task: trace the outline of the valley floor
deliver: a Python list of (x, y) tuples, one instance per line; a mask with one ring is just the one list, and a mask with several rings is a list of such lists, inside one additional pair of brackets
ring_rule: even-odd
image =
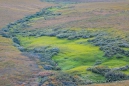
[[(78, 3), (80, 2), (74, 3), (57, 3), (49, 2), (52, 0), (45, 0), (45, 2), (41, 2), (40, 0), (33, 0), (29, 1), (23, 0), (1, 0), (0, 3), (0, 36), (0, 86), (60, 86), (64, 85), (65, 86), (87, 85), (88, 86), (128, 86), (129, 82), (127, 79), (129, 79), (129, 43), (129, 34), (128, 36), (129, 28), (128, 20), (129, 8), (129, 1), (102, 2), (98, 2)], [(107, 82), (102, 84), (93, 84), (100, 80), (100, 83)], [(127, 81), (119, 81), (120, 80), (125, 80)], [(112, 81), (118, 81), (116, 82), (112, 82)]]

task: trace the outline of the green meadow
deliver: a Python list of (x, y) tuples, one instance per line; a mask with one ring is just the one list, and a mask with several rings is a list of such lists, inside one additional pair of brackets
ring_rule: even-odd
[[(100, 80), (104, 80), (104, 77), (100, 75), (96, 74), (86, 70), (87, 68), (92, 67), (93, 67), (96, 62), (97, 61), (101, 61), (102, 63), (98, 65), (101, 66), (108, 66), (110, 68), (115, 68), (124, 66), (128, 64), (129, 63), (127, 59), (129, 58), (125, 57), (118, 59), (116, 57), (108, 58), (104, 57), (104, 52), (100, 50), (98, 46), (95, 46), (87, 42), (88, 39), (80, 39), (70, 40), (63, 38), (65, 39), (60, 39), (56, 37), (43, 36), (41, 37), (25, 37), (19, 36), (18, 38), (20, 41), (22, 46), (23, 46), (28, 49), (33, 49), (37, 47), (48, 46), (54, 48), (54, 47), (59, 48), (60, 52), (52, 58), (56, 63), (57, 61), (59, 68), (60, 66), (62, 70), (61, 71), (70, 73), (75, 75), (78, 74), (88, 76), (86, 75), (90, 76), (91, 79), (95, 80), (99, 79)], [(124, 71), (124, 73), (128, 74), (128, 71)], [(100, 77), (97, 77), (98, 76)]]
[[(60, 50), (59, 54), (53, 57), (53, 60), (57, 61), (59, 66), (64, 70), (74, 69), (79, 67), (86, 66), (84, 67), (93, 66), (95, 62), (95, 61), (100, 59), (104, 59), (103, 54), (103, 52), (99, 50), (99, 47), (92, 45), (87, 42), (87, 39), (70, 40), (64, 39), (59, 39), (55, 37), (52, 37), (45, 36), (41, 37), (37, 37), (39, 38), (33, 37), (19, 37), (20, 41), (21, 41), (21, 45), (28, 49), (32, 49), (36, 47), (46, 46), (55, 47), (59, 48)], [(83, 42), (85, 42), (85, 44), (80, 44)]]
[[(38, 47), (44, 46), (55, 47), (59, 48), (60, 50), (59, 54), (53, 57), (53, 60), (57, 62), (59, 66), (60, 68), (61, 66), (62, 71), (67, 72), (73, 74), (79, 74), (83, 75), (85, 74), (89, 74), (90, 78), (97, 80), (97, 79), (102, 80), (100, 79), (104, 80), (103, 78), (105, 77), (100, 77), (100, 75), (91, 73), (91, 72), (85, 70), (88, 68), (93, 66), (97, 60), (101, 60), (99, 59), (105, 60), (105, 57), (103, 57), (104, 53), (98, 49), (100, 48), (99, 47), (92, 45), (86, 41), (89, 39), (68, 40), (66, 39), (61, 39), (54, 37), (45, 36), (41, 37), (22, 37), (20, 36), (19, 38), (21, 42), (21, 45), (28, 49), (32, 49)], [(84, 42), (85, 42), (85, 44), (81, 44)], [(99, 76), (98, 78), (95, 76)]]

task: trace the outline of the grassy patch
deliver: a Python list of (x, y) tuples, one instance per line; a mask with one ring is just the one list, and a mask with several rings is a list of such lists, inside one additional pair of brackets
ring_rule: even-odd
[[(83, 66), (92, 66), (96, 60), (101, 59), (103, 59), (103, 52), (99, 50), (99, 47), (94, 46), (88, 43), (87, 40), (87, 39), (71, 40), (63, 39), (59, 39), (55, 37), (50, 37), (44, 36), (42, 37), (37, 37), (39, 38), (31, 37), (19, 37), (20, 41), (21, 39), (21, 44), (26, 48), (32, 49), (36, 47), (44, 46), (57, 47), (60, 49), (60, 53), (57, 55), (53, 57), (53, 61), (54, 60), (59, 63), (58, 64), (63, 70), (67, 70), (78, 67)], [(84, 45), (85, 44), (80, 44), (78, 43), (82, 41), (83, 43), (85, 40), (86, 44)]]
[(60, 7), (52, 7), (47, 10), (54, 12), (55, 12), (59, 10), (60, 9), (62, 8)]
[[(104, 77), (98, 74), (93, 73), (90, 71), (85, 70), (90, 67), (93, 67), (94, 65), (98, 60), (101, 61), (101, 64), (98, 65), (105, 66), (109, 66), (111, 68), (115, 68), (124, 66), (128, 64), (128, 59), (127, 57), (119, 58), (119, 59), (115, 57), (109, 58), (104, 57), (104, 53), (100, 50), (98, 46), (95, 46), (86, 41), (89, 39), (77, 39), (73, 40), (61, 39), (54, 37), (45, 36), (39, 37), (24, 37), (20, 36), (18, 37), (21, 42), (21, 45), (28, 49), (33, 49), (37, 47), (47, 46), (52, 47), (56, 47), (60, 49), (60, 52), (52, 58), (55, 62), (57, 62), (59, 67), (61, 67), (62, 71), (75, 75), (78, 74), (76, 75), (84, 76), (84, 78), (88, 78), (87, 77), (93, 81), (98, 81), (96, 80), (103, 81), (106, 79)], [(127, 71), (123, 71), (123, 73), (128, 74), (128, 69)]]

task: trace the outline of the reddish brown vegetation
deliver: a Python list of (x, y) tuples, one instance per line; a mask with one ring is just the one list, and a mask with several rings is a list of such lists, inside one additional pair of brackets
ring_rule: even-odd
[(35, 74), (38, 73), (38, 68), (34, 67), (36, 66), (36, 63), (31, 60), (27, 57), (21, 55), (21, 52), (17, 50), (13, 45), (12, 47), (12, 42), (11, 40), (6, 38), (0, 37), (1, 41), (0, 39), (0, 86), (4, 86), (7, 85), (12, 86), (16, 86), (22, 84), (23, 82), (27, 82), (26, 83), (32, 80), (33, 79)]
[(40, 72), (39, 71), (38, 76), (44, 77), (49, 76), (55, 74), (53, 72), (49, 71), (42, 71), (44, 72)]
[[(23, 56), (19, 50), (14, 47), (12, 42), (11, 39), (4, 38), (0, 36), (0, 86), (7, 86), (5, 85), (14, 86), (20, 86), (24, 84), (33, 85), (35, 84), (35, 74), (37, 74), (39, 70), (36, 66), (36, 63), (28, 58), (28, 57)], [(41, 3), (40, 0), (30, 0), (32, 1), (26, 0), (1, 0), (0, 3), (0, 29), (6, 25), (11, 22), (13, 22), (26, 16), (27, 15), (32, 14), (40, 10), (45, 7), (51, 6), (54, 4), (50, 4), (43, 2), (45, 3)]]

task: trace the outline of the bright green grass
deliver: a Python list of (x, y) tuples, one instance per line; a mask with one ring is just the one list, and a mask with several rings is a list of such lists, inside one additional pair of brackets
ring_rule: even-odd
[[(55, 37), (50, 37), (46, 36), (40, 37), (23, 37), (19, 36), (18, 38), (20, 39), (21, 43), (21, 45), (28, 49), (32, 49), (36, 47), (45, 46), (56, 47), (60, 49), (60, 50), (59, 54), (53, 57), (53, 61), (54, 59), (62, 69), (62, 71), (67, 72), (73, 74), (79, 74), (84, 75), (88, 74), (91, 78), (92, 79), (97, 80), (98, 78), (94, 77), (99, 75), (92, 76), (95, 74), (89, 71), (86, 71), (86, 69), (93, 66), (97, 60), (101, 60), (102, 62), (103, 63), (99, 65), (109, 66), (111, 68), (119, 67), (127, 65), (129, 60), (126, 60), (129, 58), (125, 57), (121, 58), (122, 59), (118, 59), (115, 57), (113, 57), (109, 59), (105, 57), (103, 57), (104, 53), (98, 49), (100, 48), (92, 45), (87, 42), (88, 39), (69, 40), (65, 39), (59, 39)], [(103, 80), (105, 78), (101, 76), (100, 75), (99, 80)], [(126, 75), (128, 72), (129, 71), (125, 71)], [(81, 44), (82, 43), (84, 44)]]
[(33, 21), (41, 20), (45, 18), (43, 17), (35, 17), (28, 20), (32, 22)]
[(64, 9), (61, 7), (53, 7), (46, 10), (50, 11), (54, 13), (59, 12), (60, 12), (60, 10)]
[(129, 48), (123, 48), (123, 49), (128, 51), (129, 49)]
[[(88, 43), (87, 40), (87, 39), (71, 40), (63, 39), (59, 39), (55, 37), (50, 37), (44, 36), (42, 37), (37, 37), (39, 38), (31, 37), (19, 37), (20, 40), (22, 45), (26, 48), (31, 49), (35, 48), (36, 47), (45, 46), (58, 47), (60, 49), (60, 53), (57, 55), (53, 57), (53, 60), (57, 61), (59, 66), (64, 70), (67, 70), (81, 66), (90, 66), (94, 65), (95, 61), (100, 59), (104, 59), (103, 54), (103, 52), (99, 50), (99, 47), (94, 46)], [(81, 44), (78, 44), (81, 42), (86, 42), (85, 45)]]
[(53, 8), (49, 8), (48, 10), (54, 12), (60, 9), (61, 8), (55, 7), (51, 7)]

